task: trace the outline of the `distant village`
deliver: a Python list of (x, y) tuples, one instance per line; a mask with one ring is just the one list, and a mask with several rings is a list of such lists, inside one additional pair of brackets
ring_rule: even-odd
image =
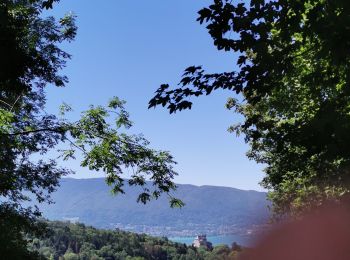
[(144, 233), (150, 235), (156, 236), (179, 237), (185, 237), (196, 236), (203, 233), (207, 234), (208, 236), (225, 235), (229, 235), (233, 234), (240, 235), (253, 235), (268, 227), (264, 225), (258, 225), (249, 227), (239, 227), (235, 225), (228, 225), (224, 226), (199, 224), (190, 223), (188, 226), (170, 226), (155, 226), (139, 225), (129, 224), (125, 225), (121, 223), (117, 223), (112, 226), (113, 228), (117, 228), (121, 230), (129, 231), (139, 233)]
[[(205, 224), (188, 223), (186, 226), (159, 226), (139, 225), (131, 224), (115, 223), (111, 223), (108, 225), (101, 228), (116, 229), (138, 233), (143, 233), (154, 236), (181, 237), (194, 237), (198, 235), (203, 233), (209, 236), (226, 235), (253, 235), (267, 228), (267, 225), (255, 225), (248, 227), (240, 227), (236, 225), (227, 225)], [(79, 222), (79, 217), (66, 217), (61, 220), (70, 222), (75, 223)]]

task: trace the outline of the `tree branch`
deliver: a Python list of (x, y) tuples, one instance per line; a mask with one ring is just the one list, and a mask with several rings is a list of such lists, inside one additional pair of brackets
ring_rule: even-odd
[(21, 132), (7, 133), (2, 133), (5, 135), (9, 136), (26, 135), (34, 133), (45, 132), (54, 132), (62, 134), (65, 132), (67, 132), (62, 128), (41, 128), (43, 129), (38, 129), (25, 131)]

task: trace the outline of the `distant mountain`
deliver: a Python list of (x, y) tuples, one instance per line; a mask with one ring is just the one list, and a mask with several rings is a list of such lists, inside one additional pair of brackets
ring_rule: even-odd
[(254, 191), (246, 191), (233, 188), (209, 186), (179, 185), (175, 196), (183, 200), (186, 204), (184, 208), (178, 209), (169, 208), (169, 202), (165, 196), (156, 201), (151, 202), (145, 205), (136, 203), (136, 198), (140, 189), (133, 187), (125, 187), (126, 194), (113, 196), (103, 178), (91, 179), (74, 179), (66, 178), (61, 180), (61, 186), (52, 196), (54, 203), (50, 205), (44, 204), (40, 207), (45, 217), (51, 220), (72, 220), (81, 222), (101, 228), (117, 228), (156, 235), (191, 235), (201, 232), (209, 234), (240, 233), (250, 232), (249, 230), (266, 223), (268, 216), (266, 193)]

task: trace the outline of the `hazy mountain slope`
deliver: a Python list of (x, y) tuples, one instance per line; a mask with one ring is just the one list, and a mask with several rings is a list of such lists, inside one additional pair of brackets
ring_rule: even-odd
[(41, 208), (44, 213), (44, 216), (50, 219), (61, 220), (65, 218), (79, 217), (79, 221), (99, 227), (112, 227), (118, 223), (121, 228), (127, 225), (166, 226), (176, 229), (189, 229), (193, 228), (197, 225), (199, 229), (212, 226), (212, 230), (221, 226), (236, 226), (240, 228), (249, 228), (254, 225), (264, 223), (268, 217), (266, 195), (265, 193), (253, 191), (245, 191), (237, 189), (224, 187), (207, 186), (179, 185), (178, 191), (175, 195), (183, 200), (187, 205), (181, 209), (170, 209), (166, 196), (157, 201), (153, 201), (146, 205), (136, 203), (136, 199), (138, 192), (137, 188), (126, 187), (126, 195), (113, 196), (110, 192), (110, 188), (105, 184), (104, 179), (62, 179), (61, 186), (56, 193), (53, 194), (54, 205), (42, 205)]

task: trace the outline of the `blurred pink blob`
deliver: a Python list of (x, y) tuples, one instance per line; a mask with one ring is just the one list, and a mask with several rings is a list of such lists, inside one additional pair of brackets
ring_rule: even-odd
[(310, 214), (306, 216), (301, 220), (291, 222), (274, 227), (269, 233), (258, 241), (253, 249), (249, 249), (244, 253), (240, 259), (247, 260), (338, 260), (350, 260), (350, 210), (345, 207), (341, 207), (329, 206), (315, 213)]

